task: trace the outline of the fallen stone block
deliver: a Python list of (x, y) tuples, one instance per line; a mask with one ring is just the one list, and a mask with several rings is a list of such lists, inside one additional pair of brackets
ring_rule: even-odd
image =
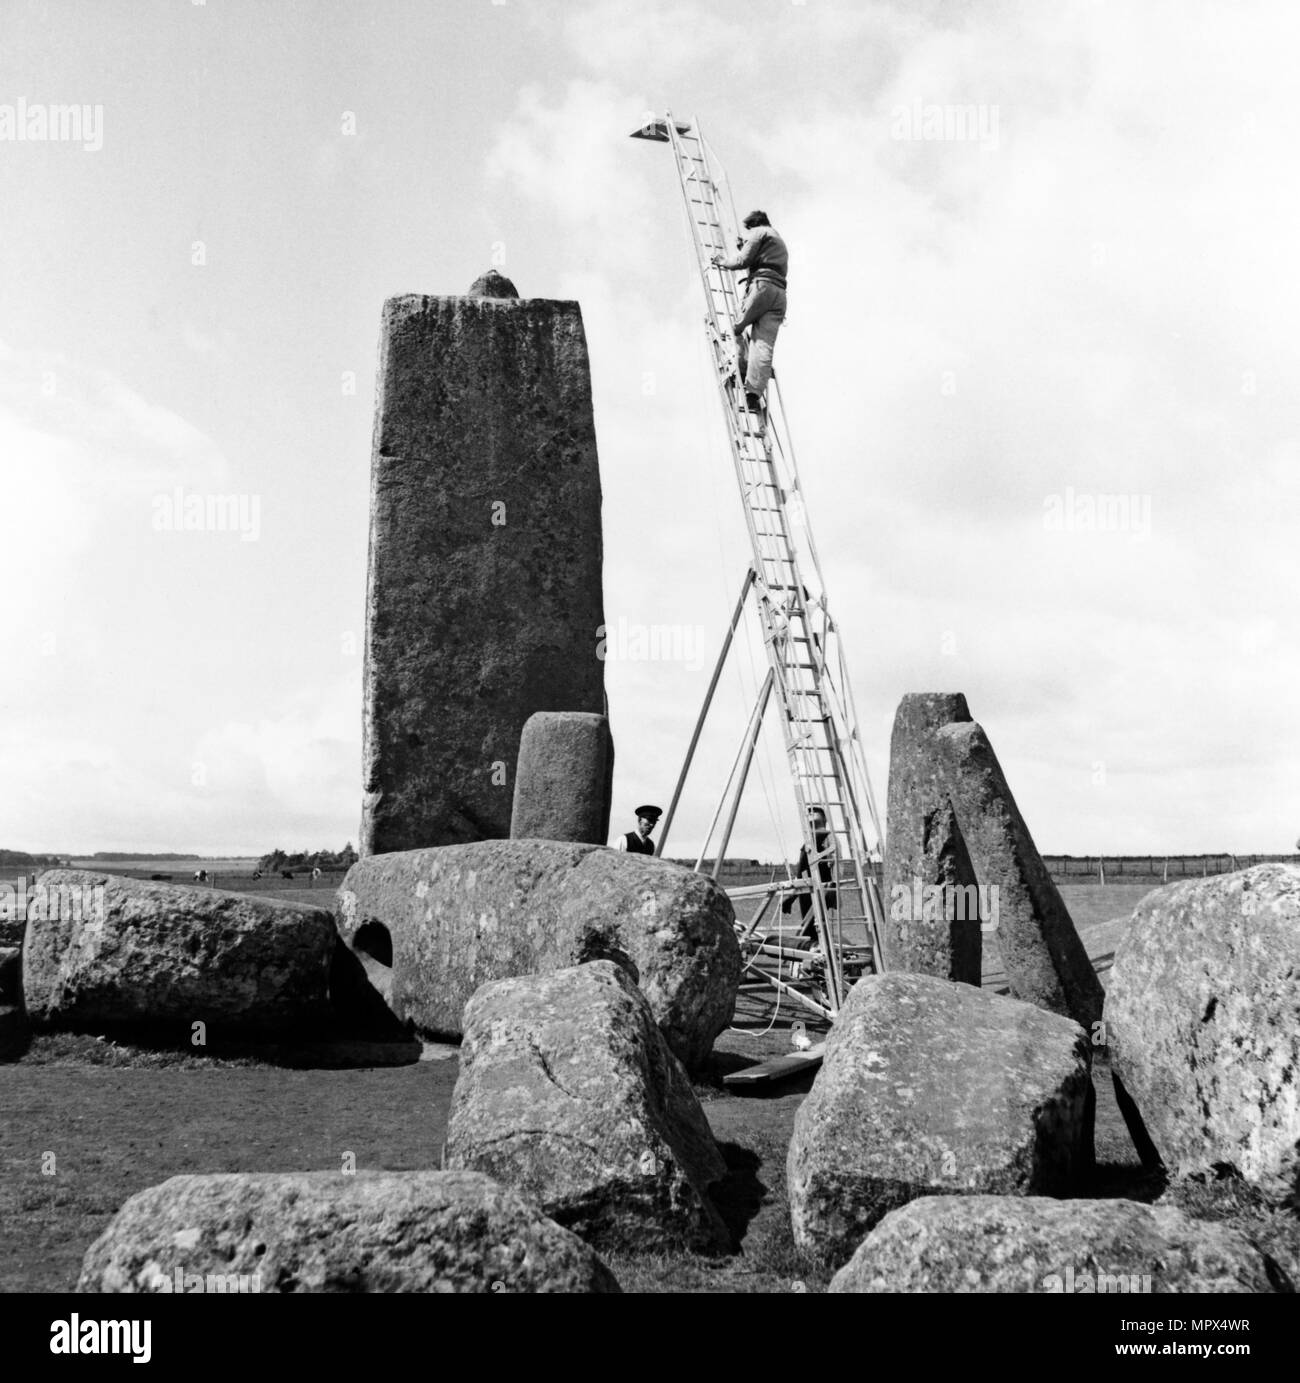
[(1171, 1176), (1181, 1177), (1230, 1169), (1274, 1200), (1300, 1191), (1300, 867), (1265, 863), (1245, 871), (1166, 886), (1142, 898), (1117, 949), (1105, 1009), (1105, 1032), (1114, 1073), (1144, 1127), (1135, 1129), (1135, 1142), (1145, 1132)]
[(606, 716), (579, 712), (537, 712), (525, 723), (520, 741), (510, 833), (512, 838), (544, 839), (604, 845), (608, 837), (614, 752)]
[(189, 1040), (191, 1024), (203, 1022), (207, 1043), (235, 1036), (298, 1034), (331, 1021), (330, 970), (337, 942), (333, 919), (326, 909), (245, 894), (128, 879), (91, 871), (55, 870), (42, 874), (29, 907), (23, 959), (23, 995), (33, 1026), (99, 1031), (109, 1028), (144, 1027), (175, 1030)]
[(823, 1065), (797, 1113), (788, 1157), (787, 1184), (795, 1241), (802, 1250), (833, 1265), (845, 1262), (872, 1226), (891, 1210), (922, 1196), (973, 1193), (1026, 1196), (1071, 1194), (1092, 1167), (1094, 1109), (1087, 1035), (1073, 1022), (1019, 1001), (930, 976), (890, 973), (862, 978), (853, 988), (827, 1039)]
[(446, 1150), (448, 1168), (478, 1170), (536, 1200), (546, 1214), (602, 1251), (724, 1250), (730, 1238), (710, 1198), (709, 1187), (723, 1179), (727, 1169), (685, 1072), (664, 1041), (646, 1001), (624, 970), (610, 961), (599, 961), (547, 975), (498, 981), (481, 987), (466, 1007), (459, 1073), (452, 1102)]
[(350, 942), (366, 927), (382, 926), (390, 934), (392, 950), (391, 1007), (428, 1037), (459, 1037), (464, 1007), (480, 986), (495, 979), (554, 972), (593, 959), (612, 959), (630, 968), (671, 1050), (690, 1070), (701, 1066), (733, 1014), (741, 963), (732, 907), (724, 891), (709, 879), (666, 861), (580, 844), (518, 839), (366, 857), (351, 867), (338, 893), (339, 931)]
[(347, 1176), (337, 1172), (181, 1175), (132, 1196), (86, 1253), (77, 1289), (82, 1292), (348, 1292), (618, 1292), (613, 1276), (585, 1243), (546, 1218), (515, 1193), (475, 1172), (358, 1172)]
[(601, 498), (587, 347), (578, 303), (520, 298), (502, 275), (484, 275), (465, 297), (398, 296), (383, 308), (372, 465), (364, 686), (362, 855), (509, 836), (513, 773), (525, 722), (536, 711), (605, 712), (604, 663), (596, 656), (603, 616)]
[[(991, 933), (999, 950), (1012, 995), (1090, 1027), (1100, 1021), (1104, 994), (1060, 894), (1035, 846), (986, 733), (971, 718), (964, 697), (957, 693), (907, 695), (898, 706), (892, 739), (887, 825), (886, 884), (891, 888), (905, 882), (917, 841), (925, 838), (925, 821), (950, 801), (979, 885), (996, 888), (997, 926)], [(897, 836), (900, 845), (891, 861), (889, 843)]]
[(974, 1293), (991, 1292), (1069, 1294), (1257, 1293), (1292, 1289), (1284, 1272), (1238, 1231), (1222, 1224), (1195, 1220), (1176, 1209), (1122, 1200), (1064, 1200), (979, 1195), (927, 1198), (893, 1211), (875, 1227), (829, 1285), (831, 1293)]

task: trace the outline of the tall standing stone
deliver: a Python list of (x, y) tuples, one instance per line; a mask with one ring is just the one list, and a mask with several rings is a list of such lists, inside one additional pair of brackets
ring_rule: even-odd
[(518, 298), (510, 281), (489, 273), (470, 291), (494, 296), (391, 298), (384, 304), (372, 468), (363, 741), (362, 855), (505, 837), (510, 833), (514, 770), (523, 726), (532, 713), (544, 710), (605, 712), (603, 665), (596, 657), (597, 631), (603, 621), (601, 501), (587, 350), (578, 303)]
[(887, 968), (967, 983), (979, 987), (982, 979), (982, 948), (978, 882), (951, 801), (944, 795), (929, 808), (889, 822), (885, 865), (885, 909), (884, 944)]
[(579, 712), (538, 712), (529, 718), (522, 732), (516, 772), (511, 829), (512, 838), (546, 839), (603, 845), (608, 838), (613, 765), (613, 744), (606, 716)]
[(892, 739), (888, 813), (886, 883), (907, 867), (907, 843), (924, 837), (924, 820), (950, 801), (979, 885), (998, 888), (996, 940), (1012, 995), (1090, 1026), (1100, 1021), (1104, 993), (1067, 909), (1033, 841), (985, 731), (971, 717), (964, 697), (956, 693), (907, 695), (899, 705)]

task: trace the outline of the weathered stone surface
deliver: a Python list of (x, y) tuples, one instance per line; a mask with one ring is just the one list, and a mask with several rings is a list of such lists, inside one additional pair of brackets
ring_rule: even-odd
[(891, 973), (863, 978), (854, 986), (828, 1037), (823, 1065), (797, 1114), (788, 1158), (787, 1181), (795, 1239), (800, 1248), (834, 1264), (845, 1262), (868, 1231), (885, 1213), (921, 1196), (976, 1192), (1004, 1195), (1069, 1194), (1091, 1168), (1094, 1107), (1088, 1038), (1075, 1023), (1025, 1003), (931, 976)]
[[(964, 697), (955, 693), (905, 695), (897, 712), (891, 746), (887, 844), (897, 834), (904, 844), (924, 837), (924, 820), (950, 799), (979, 885), (997, 886), (998, 925), (994, 936), (1013, 996), (1090, 1026), (1100, 1020), (1104, 993), (1058, 891), (1035, 846), (985, 731), (971, 719)], [(910, 865), (905, 850), (890, 867), (895, 872)]]
[(1300, 1191), (1300, 867), (1266, 864), (1232, 874), (1174, 884), (1150, 893), (1140, 902), (1116, 952), (1105, 1010), (1106, 1035), (1115, 1075), (1134, 1102), (1157, 1153), (1174, 1177), (1227, 1166), (1274, 1198)]
[(543, 709), (605, 713), (603, 663), (595, 655), (603, 621), (601, 499), (586, 344), (579, 304), (533, 299), (404, 296), (388, 300), (384, 308), (371, 482), (371, 516), (363, 722), (362, 855), (509, 836), (514, 764), (528, 716)]
[(614, 752), (607, 716), (578, 712), (540, 712), (530, 716), (522, 731), (515, 780), (510, 837), (604, 844), (608, 837)]
[(326, 909), (239, 893), (133, 880), (91, 871), (51, 870), (40, 876), (37, 899), (29, 908), (23, 963), (25, 1005), (34, 1025), (79, 1029), (137, 1025), (185, 1027), (200, 1020), (208, 1025), (208, 1041), (241, 1034), (296, 1034), (331, 1019), (329, 982), (336, 938), (332, 916)]
[(478, 296), (502, 299), (519, 298), (518, 291), (511, 280), (494, 269), (490, 269), (474, 281), (468, 291), (467, 296), (474, 297)]
[(515, 1193), (481, 1175), (467, 1172), (361, 1172), (355, 1173), (181, 1175), (132, 1196), (86, 1253), (77, 1291), (162, 1293), (175, 1290), (176, 1271), (206, 1278), (211, 1273), (227, 1280), (224, 1290), (238, 1290), (237, 1275), (245, 1276), (244, 1291), (275, 1292), (618, 1292), (614, 1277), (586, 1244), (545, 1217)]
[(741, 963), (732, 907), (724, 891), (710, 880), (666, 861), (580, 844), (525, 840), (485, 842), (364, 858), (352, 867), (338, 893), (340, 933), (350, 942), (365, 925), (381, 924), (392, 937), (391, 1005), (396, 1014), (430, 1036), (460, 1036), (464, 1006), (483, 983), (509, 977), (553, 972), (591, 959), (614, 959), (631, 968), (672, 1051), (690, 1069), (701, 1065), (733, 1014)]
[(884, 875), (885, 922), (882, 937), (888, 969), (936, 976), (979, 986), (982, 972), (982, 947), (978, 881), (950, 800), (943, 796), (927, 810), (901, 814), (889, 820)]
[(709, 1187), (726, 1176), (726, 1167), (686, 1074), (665, 1043), (646, 1000), (622, 968), (610, 961), (598, 961), (546, 975), (498, 981), (480, 988), (466, 1007), (459, 1073), (452, 1104), (446, 1149), (447, 1167), (479, 1170), (535, 1200), (546, 1214), (601, 1250), (726, 1249), (730, 1238), (709, 1196)]
[(1224, 1225), (1194, 1220), (1180, 1211), (1123, 1200), (1065, 1200), (978, 1195), (923, 1199), (892, 1212), (875, 1228), (831, 1282), (830, 1292), (1205, 1293), (1265, 1292), (1290, 1289), (1284, 1274), (1239, 1232)]

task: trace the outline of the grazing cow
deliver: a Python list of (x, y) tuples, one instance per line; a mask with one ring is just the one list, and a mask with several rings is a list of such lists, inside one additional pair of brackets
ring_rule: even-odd
[(318, 867), (314, 867), (311, 872), (311, 886), (314, 886), (315, 882), (321, 878), (322, 874), (322, 870)]
[(281, 870), (281, 876), (283, 879), (290, 880), (294, 880), (294, 874), (288, 870)]
[(255, 870), (252, 875), (253, 880), (260, 879), (262, 876), (262, 870)]
[(194, 871), (193, 879), (195, 883), (206, 883), (208, 880), (208, 872), (205, 868)]

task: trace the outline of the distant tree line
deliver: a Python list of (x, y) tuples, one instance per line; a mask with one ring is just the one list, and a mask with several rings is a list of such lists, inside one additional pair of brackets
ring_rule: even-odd
[(67, 856), (36, 854), (0, 848), (0, 867), (56, 867), (67, 862)]
[(162, 852), (143, 852), (99, 851), (88, 857), (95, 860), (122, 861), (186, 861), (205, 858), (192, 853)]
[(287, 853), (281, 849), (277, 849), (259, 858), (257, 868), (264, 872), (288, 870), (308, 870), (319, 868), (323, 871), (344, 871), (357, 861), (359, 855), (349, 841), (342, 850), (336, 852), (325, 850), (313, 852)]

